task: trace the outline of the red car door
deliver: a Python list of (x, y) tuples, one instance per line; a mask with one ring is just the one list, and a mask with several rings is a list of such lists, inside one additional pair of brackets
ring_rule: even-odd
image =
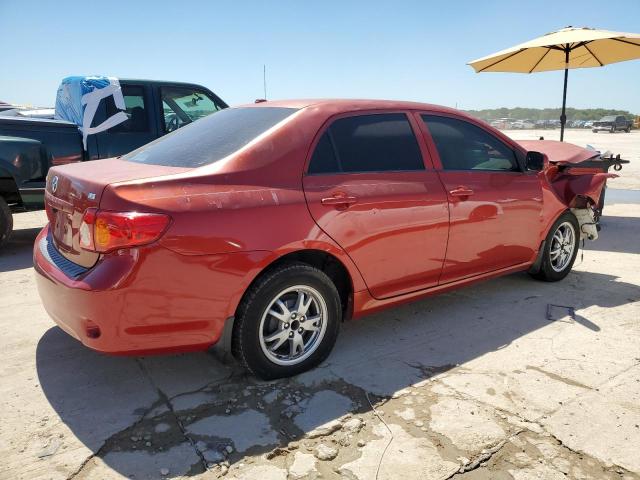
[(542, 192), (537, 173), (524, 171), (512, 146), (481, 126), (457, 117), (431, 114), (421, 114), (429, 148), (448, 197), (450, 209), (450, 233), (443, 272), (440, 280), (441, 284), (531, 261), (537, 252), (540, 229), (542, 225)]
[(318, 226), (332, 238), (347, 252), (359, 269), (372, 295), (377, 298), (384, 298), (437, 285), (442, 270), (447, 240), (449, 216), (446, 194), (435, 171), (425, 166), (422, 153), (428, 154), (423, 138), (416, 137), (414, 130), (420, 129), (419, 124), (404, 113), (373, 113), (341, 116), (332, 120), (318, 135), (303, 183), (309, 209)]

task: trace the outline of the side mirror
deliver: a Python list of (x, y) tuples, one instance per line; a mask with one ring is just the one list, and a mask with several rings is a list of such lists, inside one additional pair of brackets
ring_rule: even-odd
[(529, 151), (526, 155), (525, 166), (526, 170), (533, 171), (542, 171), (548, 163), (548, 160), (546, 155), (542, 153), (534, 151)]

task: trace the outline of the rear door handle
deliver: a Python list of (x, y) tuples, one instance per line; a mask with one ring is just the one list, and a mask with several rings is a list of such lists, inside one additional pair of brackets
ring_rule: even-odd
[(466, 197), (470, 196), (474, 194), (473, 190), (465, 186), (458, 186), (458, 187), (454, 189), (449, 191), (450, 195), (456, 197)]
[(351, 196), (341, 193), (336, 193), (330, 197), (326, 197), (321, 199), (321, 203), (324, 205), (331, 205), (336, 206), (347, 207), (357, 202), (357, 197)]

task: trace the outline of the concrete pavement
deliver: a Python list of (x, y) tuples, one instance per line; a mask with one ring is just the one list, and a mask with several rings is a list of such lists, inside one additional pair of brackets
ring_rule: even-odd
[[(31, 267), (31, 243), (46, 219), (43, 212), (17, 215), (14, 239), (0, 255), (1, 350), (4, 354), (0, 369), (0, 479), (202, 478), (291, 479), (309, 478), (388, 479), (557, 479), (640, 479), (640, 206), (620, 204), (607, 206), (600, 240), (590, 243), (568, 279), (556, 284), (536, 282), (524, 274), (517, 274), (428, 299), (345, 324), (333, 354), (319, 368), (292, 379), (265, 383), (204, 353), (142, 358), (109, 357), (89, 351), (54, 325), (39, 303)], [(552, 319), (547, 319), (547, 304), (554, 304)]]

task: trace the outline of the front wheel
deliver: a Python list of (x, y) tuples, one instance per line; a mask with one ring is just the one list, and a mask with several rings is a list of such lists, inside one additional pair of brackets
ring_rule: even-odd
[(579, 224), (575, 216), (569, 212), (565, 212), (553, 225), (549, 231), (544, 246), (540, 268), (539, 272), (531, 274), (534, 278), (545, 281), (559, 281), (566, 277), (571, 270), (578, 252), (580, 236), (579, 231)]
[(249, 289), (238, 308), (232, 338), (232, 353), (244, 367), (260, 378), (267, 380), (295, 375), (312, 368), (327, 358), (336, 341), (342, 316), (340, 296), (332, 280), (322, 271), (304, 263), (291, 263), (282, 266), (264, 275)]
[(13, 230), (13, 222), (12, 213), (9, 207), (4, 198), (0, 196), (0, 248), (8, 240)]

